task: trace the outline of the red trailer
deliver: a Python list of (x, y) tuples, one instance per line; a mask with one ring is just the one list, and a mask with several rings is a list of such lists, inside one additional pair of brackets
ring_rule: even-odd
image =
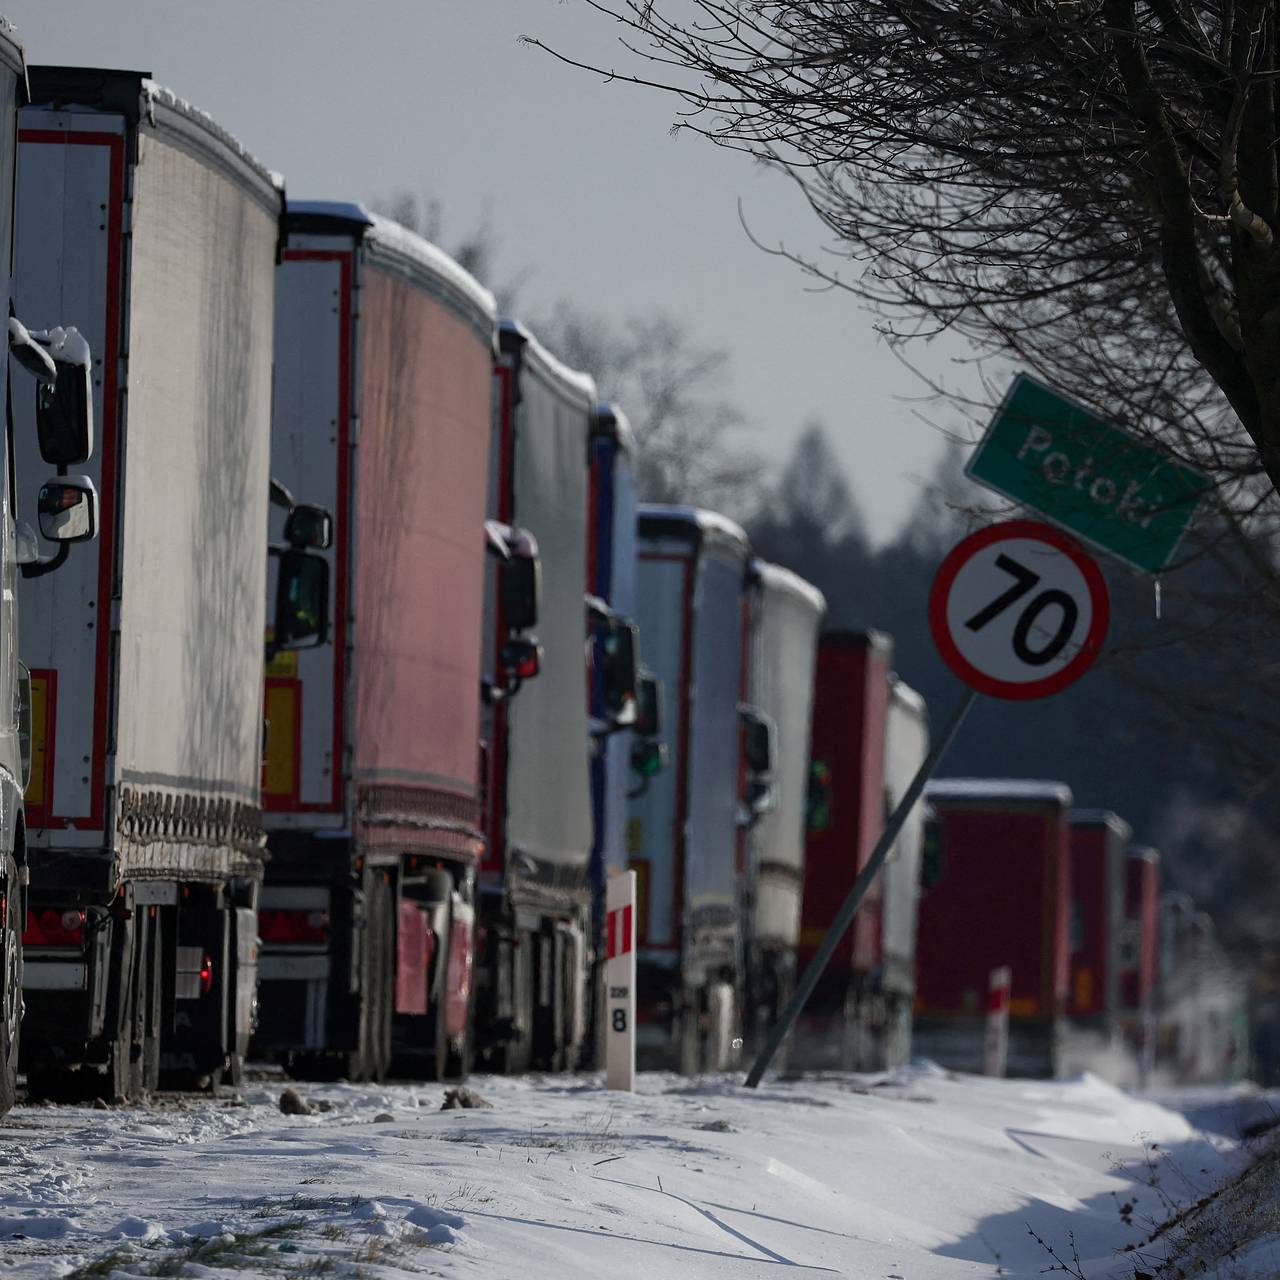
[(926, 846), (919, 913), (914, 1041), (915, 1052), (954, 1069), (981, 1070), (987, 986), (991, 970), (1004, 965), (1012, 969), (1008, 1071), (1010, 1075), (1053, 1076), (1057, 1070), (1069, 978), (1070, 839), (1067, 819), (1072, 795), (1066, 784), (1045, 781), (955, 779), (932, 782), (925, 793), (934, 813)]
[(1071, 969), (1067, 1013), (1070, 1018), (1093, 1027), (1110, 1029), (1118, 1006), (1118, 953), (1123, 911), (1125, 860), (1132, 829), (1114, 812), (1077, 810), (1070, 817), (1072, 902), (1070, 919)]
[[(812, 717), (811, 756), (804, 887), (798, 963), (800, 973), (809, 964), (857, 875), (867, 861), (884, 826), (885, 742), (890, 699), (891, 639), (884, 633), (835, 631), (823, 635), (819, 643)], [(792, 1059), (800, 1064), (854, 1069), (870, 1066), (860, 1010), (865, 1011), (870, 1000), (872, 975), (880, 956), (883, 878), (877, 878), (822, 976), (798, 1025)]]
[(1140, 1077), (1144, 1082), (1149, 1078), (1154, 1052), (1154, 994), (1157, 966), (1160, 886), (1160, 856), (1157, 850), (1143, 846), (1131, 846), (1125, 865), (1124, 915), (1119, 948), (1119, 1018), (1124, 1037), (1140, 1062)]

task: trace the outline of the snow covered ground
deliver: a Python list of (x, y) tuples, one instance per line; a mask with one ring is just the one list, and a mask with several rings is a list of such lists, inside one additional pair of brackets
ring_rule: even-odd
[[(117, 1109), (26, 1107), (0, 1122), (0, 1276), (477, 1276), (531, 1280), (573, 1277), (751, 1277), (798, 1273), (884, 1280), (942, 1280), (973, 1276), (1038, 1276), (1059, 1257), (1090, 1280), (1133, 1275), (1135, 1254), (1122, 1251), (1245, 1161), (1226, 1133), (1196, 1130), (1176, 1106), (1134, 1099), (1094, 1078), (1048, 1083), (952, 1077), (926, 1064), (887, 1075), (772, 1081), (753, 1094), (735, 1078), (692, 1080), (645, 1074), (635, 1095), (608, 1094), (594, 1077), (472, 1080), (491, 1109), (440, 1111), (440, 1086), (301, 1086), (306, 1097), (332, 1108), (311, 1116), (283, 1116), (277, 1105), (284, 1081), (250, 1083), (239, 1099), (185, 1099)], [(1195, 1107), (1226, 1116), (1245, 1098), (1198, 1095)]]

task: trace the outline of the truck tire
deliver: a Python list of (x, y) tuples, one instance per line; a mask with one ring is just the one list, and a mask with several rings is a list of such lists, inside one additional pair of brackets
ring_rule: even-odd
[(5, 863), (5, 913), (0, 938), (0, 1052), (0, 1115), (6, 1114), (15, 1103), (16, 1094), (19, 1042), (19, 1028), (22, 1010), (21, 910), (19, 897), (15, 891), (18, 884), (17, 866), (13, 858), (7, 857)]

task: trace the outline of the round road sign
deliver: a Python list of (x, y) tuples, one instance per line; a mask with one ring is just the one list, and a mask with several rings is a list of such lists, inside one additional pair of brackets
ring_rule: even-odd
[(928, 616), (935, 644), (955, 675), (980, 692), (1005, 699), (1029, 700), (1058, 692), (1080, 677), (1100, 653), (1110, 620), (1106, 584), (1096, 563), (1075, 540), (1055, 527), (1038, 522), (1017, 520), (994, 524), (964, 539), (950, 552), (934, 579)]

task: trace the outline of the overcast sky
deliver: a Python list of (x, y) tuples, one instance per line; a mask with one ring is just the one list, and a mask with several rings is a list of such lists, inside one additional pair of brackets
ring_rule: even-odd
[[(738, 200), (759, 237), (813, 251), (821, 242), (817, 223), (789, 182), (694, 137), (670, 137), (675, 105), (658, 94), (580, 73), (517, 41), (525, 32), (590, 62), (624, 63), (612, 22), (571, 0), (198, 0), (3, 0), (0, 9), (18, 26), (29, 61), (141, 69), (212, 115), (270, 167), (283, 172), (291, 197), (369, 200), (404, 188), (438, 197), (446, 207), (446, 242), (487, 215), (501, 243), (503, 270), (534, 269), (520, 296), (531, 310), (565, 295), (592, 309), (622, 315), (664, 307), (687, 321), (700, 341), (732, 352), (731, 393), (751, 420), (750, 445), (770, 457), (782, 457), (807, 419), (818, 418), (830, 428), (876, 539), (887, 537), (913, 501), (941, 446), (941, 437), (917, 418), (923, 388), (875, 336), (872, 318), (848, 294), (811, 292), (795, 268), (752, 247), (738, 222)], [(917, 361), (953, 378), (943, 351), (918, 351)], [(931, 409), (933, 421), (947, 421), (946, 410)]]

